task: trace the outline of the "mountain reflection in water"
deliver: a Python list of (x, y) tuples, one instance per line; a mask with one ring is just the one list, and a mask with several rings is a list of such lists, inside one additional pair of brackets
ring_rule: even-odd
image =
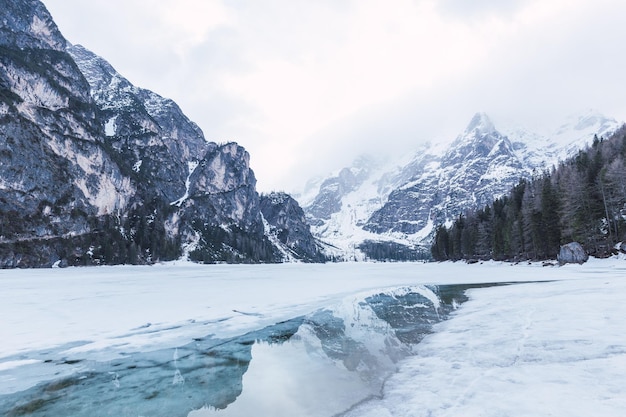
[(466, 300), (465, 290), (476, 285), (450, 285), (399, 288), (348, 298), (338, 305), (280, 323), (232, 339), (224, 340), (207, 337), (177, 348), (133, 354), (111, 362), (83, 362), (82, 370), (69, 377), (40, 384), (23, 392), (0, 396), (0, 414), (8, 416), (163, 416), (172, 417), (220, 415), (335, 415), (366, 399), (380, 394), (385, 379), (396, 370), (399, 361), (412, 353), (412, 347), (432, 331), (433, 324), (446, 319), (456, 306)]

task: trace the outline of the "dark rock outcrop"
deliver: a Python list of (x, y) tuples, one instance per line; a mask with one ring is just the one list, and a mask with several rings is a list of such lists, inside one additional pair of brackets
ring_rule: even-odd
[(269, 229), (269, 234), (273, 236), (283, 245), (286, 254), (307, 261), (322, 262), (326, 260), (320, 249), (318, 242), (312, 235), (303, 210), (299, 205), (297, 201), (287, 194), (278, 192), (273, 192), (267, 195), (261, 195), (260, 205), (263, 216), (267, 222)]

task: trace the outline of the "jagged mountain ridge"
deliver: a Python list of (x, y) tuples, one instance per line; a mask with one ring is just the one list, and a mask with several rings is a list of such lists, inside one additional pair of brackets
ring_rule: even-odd
[[(335, 175), (320, 182), (319, 192), (301, 200), (315, 236), (337, 248), (337, 252), (349, 258), (379, 258), (372, 249), (381, 252), (379, 242), (386, 242), (402, 252), (401, 258), (406, 257), (407, 247), (418, 247), (428, 244), (437, 225), (449, 222), (468, 209), (482, 207), (504, 194), (522, 178), (527, 178), (550, 167), (592, 142), (594, 135), (605, 136), (618, 128), (620, 124), (595, 112), (589, 112), (564, 124), (551, 134), (541, 135), (520, 129), (499, 131), (485, 113), (477, 113), (459, 136), (449, 144), (427, 144), (422, 146), (410, 160), (363, 166), (367, 158), (359, 158), (354, 167), (343, 168), (340, 175)], [(357, 182), (345, 180), (348, 172), (368, 172)], [(384, 256), (393, 258), (392, 249), (386, 248)], [(332, 200), (332, 207), (325, 204)]]
[(123, 156), (119, 161), (126, 173), (145, 171), (149, 171), (151, 186), (167, 200), (173, 201), (181, 197), (180, 190), (185, 188), (185, 183), (189, 174), (188, 165), (196, 162), (210, 149), (217, 145), (207, 143), (199, 127), (185, 116), (181, 110), (173, 101), (162, 97), (153, 92), (135, 86), (122, 76), (106, 61), (79, 45), (66, 48), (90, 84), (92, 97), (99, 107), (100, 118), (104, 121), (105, 143)]
[[(197, 125), (189, 120), (175, 103), (150, 91), (136, 87), (114, 70), (106, 61), (80, 46), (72, 46), (64, 39), (44, 5), (38, 0), (10, 2), (0, 13), (0, 265), (7, 267), (149, 262), (186, 256), (194, 260), (208, 262), (276, 262), (282, 260), (285, 249), (267, 235), (254, 174), (249, 165), (249, 154), (236, 143), (219, 144), (207, 142)], [(316, 248), (315, 242), (306, 242), (309, 248)]]
[(407, 182), (392, 191), (383, 207), (374, 212), (365, 225), (365, 229), (376, 233), (395, 232), (413, 235), (429, 227), (423, 235), (429, 235), (432, 224), (440, 224), (457, 215), (459, 207), (482, 206), (492, 201), (494, 196), (511, 188), (520, 178), (531, 175), (534, 167), (525, 166), (519, 154), (513, 150), (513, 146), (507, 137), (498, 132), (485, 113), (476, 114), (466, 129), (449, 147), (439, 160), (431, 159), (424, 171), (417, 170), (412, 165), (402, 171)]

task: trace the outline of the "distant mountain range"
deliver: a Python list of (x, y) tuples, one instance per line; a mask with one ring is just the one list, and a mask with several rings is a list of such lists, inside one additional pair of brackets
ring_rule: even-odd
[(342, 257), (360, 259), (417, 259), (429, 256), (429, 246), (436, 226), (449, 223), (468, 209), (481, 208), (505, 194), (522, 178), (528, 178), (549, 168), (587, 146), (593, 141), (594, 136), (607, 136), (621, 126), (617, 121), (592, 111), (569, 119), (552, 133), (542, 134), (519, 128), (498, 130), (486, 114), (478, 113), (473, 117), (465, 130), (452, 142), (445, 144), (425, 144), (412, 157), (403, 161), (377, 161), (375, 157), (361, 156), (352, 165), (320, 181), (310, 182), (306, 190), (298, 197), (312, 226), (313, 235), (327, 243), (329, 253)]

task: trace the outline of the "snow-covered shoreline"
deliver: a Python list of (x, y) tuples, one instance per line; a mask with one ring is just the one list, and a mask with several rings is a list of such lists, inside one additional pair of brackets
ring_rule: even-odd
[(621, 416), (626, 412), (626, 321), (626, 307), (623, 300), (626, 293), (626, 274), (620, 276), (592, 276), (582, 281), (562, 281), (482, 289), (472, 292), (470, 299), (453, 318), (437, 325), (435, 333), (418, 345), (414, 356), (407, 358), (400, 366), (400, 371), (389, 379), (385, 386), (383, 398), (365, 402), (347, 413), (345, 417), (426, 416), (564, 416)]

